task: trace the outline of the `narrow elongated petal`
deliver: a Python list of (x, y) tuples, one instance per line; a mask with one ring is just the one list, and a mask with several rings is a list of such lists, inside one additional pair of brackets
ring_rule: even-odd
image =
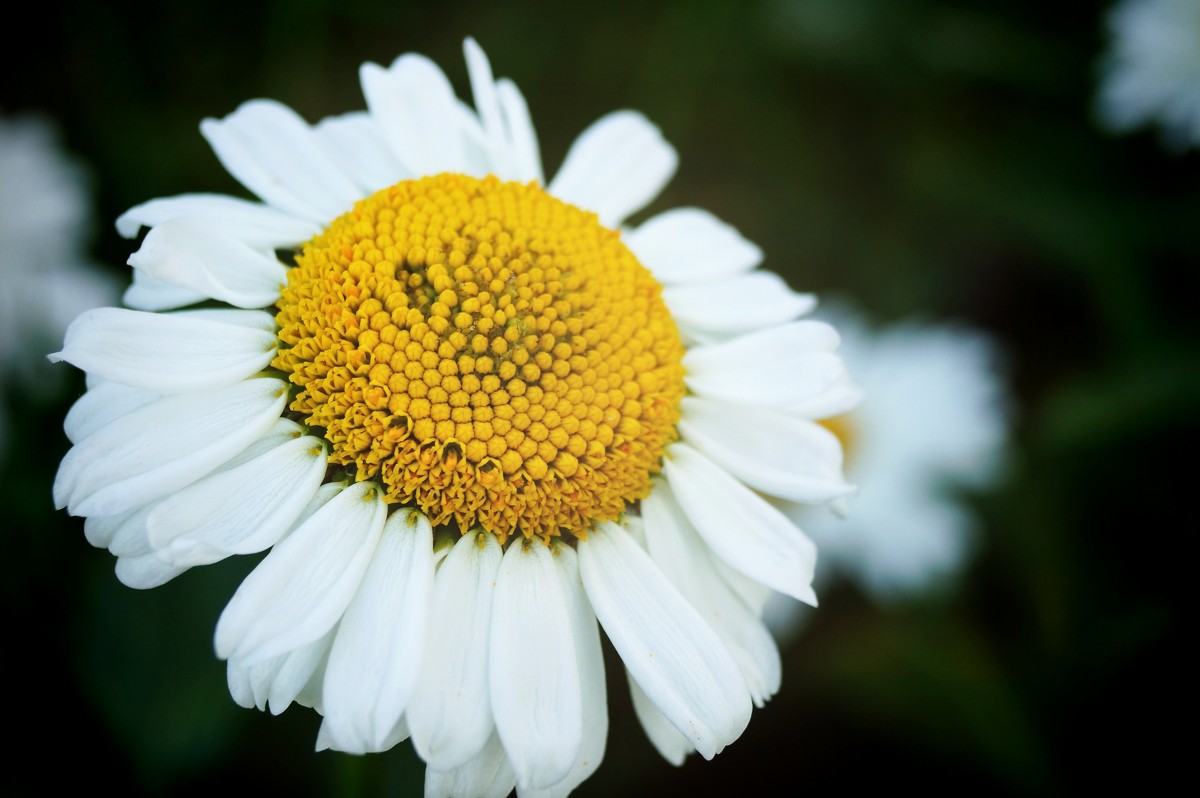
[(226, 170), (266, 203), (287, 213), (322, 225), (351, 209), (362, 193), (328, 156), (311, 127), (289, 107), (270, 100), (253, 100), (243, 104), (235, 111), (222, 119), (205, 119), (201, 124), (201, 131)]
[(105, 382), (85, 392), (72, 406), (64, 419), (64, 430), (67, 437), (72, 443), (76, 443), (111, 422), (160, 398), (160, 394), (111, 382)]
[(664, 476), (692, 524), (710, 548), (730, 566), (765, 585), (815, 606), (817, 601), (812, 586), (816, 557), (816, 547), (787, 517), (707, 458), (685, 444), (672, 444), (664, 460)]
[(570, 546), (563, 545), (554, 547), (554, 561), (568, 597), (567, 605), (570, 615), (571, 630), (579, 667), (582, 696), (583, 737), (574, 765), (563, 780), (545, 789), (523, 789), (520, 798), (565, 798), (597, 769), (604, 756), (608, 725), (606, 686), (603, 659), (596, 617), (589, 604), (580, 578), (576, 553)]
[(497, 89), (511, 149), (513, 179), (526, 181), (535, 180), (542, 186), (545, 182), (539, 144), (526, 101), (516, 85), (503, 77), (497, 83)]
[(516, 781), (514, 770), (498, 736), (494, 732), (475, 756), (462, 765), (450, 770), (437, 770), (431, 766), (426, 769), (424, 792), (425, 798), (461, 798), (466, 795), (475, 798), (505, 798), (512, 791)]
[(572, 145), (561, 168), (549, 186), (550, 192), (559, 199), (597, 213), (602, 224), (611, 227), (618, 227), (624, 219), (641, 209), (656, 197), (674, 174), (678, 160), (674, 148), (664, 140), (659, 129), (638, 112), (619, 111), (604, 116), (584, 131)]
[(144, 505), (196, 481), (238, 453), (267, 430), (278, 417), (287, 399), (286, 385), (278, 380), (264, 378), (244, 381), (218, 391), (173, 396), (158, 400), (116, 419), (77, 443), (64, 457), (55, 480), (54, 493), (56, 504), (78, 515), (114, 515)]
[(550, 548), (537, 539), (531, 542), (517, 541), (505, 553), (496, 583), (489, 656), (492, 703), (497, 731), (516, 772), (518, 785), (523, 789), (548, 787), (564, 779), (574, 764), (582, 739), (582, 701), (578, 662), (572, 638), (566, 595)]
[(781, 663), (777, 647), (769, 632), (759, 619), (725, 583), (713, 564), (708, 548), (697, 535), (666, 484), (658, 482), (648, 497), (641, 502), (649, 553), (652, 559), (720, 637), (738, 664), (756, 705), (761, 706), (778, 691), (781, 678)]
[(815, 396), (828, 389), (847, 375), (841, 358), (832, 353), (839, 341), (836, 332), (823, 322), (801, 321), (744, 335), (724, 342), (690, 349), (684, 357), (687, 385), (694, 393), (706, 398), (756, 406), (788, 407)]
[(382, 746), (405, 710), (421, 669), (433, 577), (431, 525), (424, 515), (410, 508), (392, 513), (356, 595), (346, 609), (331, 651), (324, 682), (324, 710), (329, 730), (338, 750), (361, 753), (383, 750)]
[(669, 286), (705, 283), (734, 276), (750, 270), (762, 262), (763, 256), (760, 248), (740, 235), (736, 229), (704, 210), (697, 208), (676, 208), (655, 216), (625, 236), (625, 244), (660, 281)]
[(411, 175), (401, 164), (392, 151), (379, 127), (367, 112), (356, 112), (323, 119), (316, 127), (316, 134), (329, 156), (364, 192), (371, 193), (389, 187)]
[(706, 283), (664, 288), (663, 298), (673, 316), (681, 325), (715, 335), (728, 335), (739, 334), (792, 321), (809, 312), (817, 305), (813, 294), (800, 294), (792, 291), (779, 276), (769, 272), (755, 271), (750, 273)]
[(503, 552), (495, 537), (483, 531), (461, 536), (437, 571), (432, 604), (446, 621), (432, 624), (429, 630), (422, 679), (408, 709), (408, 715), (414, 747), (433, 770), (449, 771), (464, 764), (482, 748), (494, 728), (488, 674), (489, 648), (494, 590)]
[(838, 438), (817, 423), (761, 407), (751, 415), (734, 406), (711, 402), (694, 397), (684, 397), (682, 404), (682, 416), (678, 428), (684, 440), (754, 489), (796, 502), (824, 502), (852, 494), (855, 488), (845, 482), (841, 474), (842, 452)]
[(512, 179), (510, 147), (501, 112), (500, 100), (490, 64), (485, 53), (473, 38), (468, 37), (463, 44), (476, 111), (482, 127), (485, 149), (492, 167), (492, 173), (503, 179)]
[(313, 437), (284, 439), (248, 462), (212, 475), (165, 499), (155, 507), (147, 520), (148, 539), (164, 561), (185, 566), (209, 564), (234, 554), (254, 553), (270, 547), (286, 534), (316, 492), (325, 474), (327, 464), (323, 442)]
[(744, 732), (751, 713), (751, 698), (737, 666), (716, 634), (640, 548), (618, 525), (607, 522), (599, 524), (578, 547), (581, 575), (589, 599), (602, 626), (631, 674), (667, 719), (708, 760)]
[(397, 158), (410, 174), (427, 175), (451, 171), (464, 171), (467, 162), (456, 99), (451, 84), (439, 67), (427, 58), (416, 54), (406, 54), (398, 57), (387, 70), (373, 63), (364, 64), (360, 71), (360, 79), (367, 104), (373, 118), (380, 127)]
[(219, 300), (240, 308), (260, 308), (269, 306), (278, 299), (281, 286), (286, 282), (286, 269), (269, 251), (256, 249), (203, 223), (188, 219), (173, 219), (156, 226), (147, 234), (140, 249), (129, 257), (129, 264), (152, 277), (206, 297)]
[(136, 589), (151, 589), (162, 585), (187, 570), (188, 566), (178, 566), (164, 562), (152, 552), (144, 554), (118, 557), (115, 567), (115, 573), (119, 581), (128, 587)]
[(204, 222), (252, 247), (282, 248), (301, 244), (321, 231), (318, 225), (263, 204), (224, 195), (195, 193), (155, 199), (133, 207), (117, 218), (116, 225), (119, 234), (126, 238), (135, 238), (142, 228), (151, 228), (171, 219), (181, 218)]
[(626, 671), (634, 711), (649, 740), (662, 757), (669, 763), (678, 767), (682, 765), (687, 755), (695, 751), (694, 747), (663, 715), (638, 685), (631, 674)]
[(271, 683), (267, 699), (271, 713), (277, 715), (281, 713), (294, 701), (300, 700), (301, 693), (317, 682), (317, 691), (323, 682), (324, 669), (337, 628), (336, 626), (322, 637), (289, 653)]
[(358, 588), (379, 540), (386, 512), (380, 489), (370, 482), (362, 482), (345, 489), (319, 509), (273, 549), (242, 583), (223, 612), (217, 626), (215, 643), (219, 658), (240, 657), (247, 666), (291, 650), (320, 638), (338, 621)]
[(83, 313), (67, 328), (62, 351), (49, 355), (52, 362), (66, 361), (77, 367), (128, 386), (162, 394), (221, 388), (251, 376), (266, 366), (274, 356), (276, 339), (273, 334), (259, 330), (182, 316), (113, 308), (96, 308)]

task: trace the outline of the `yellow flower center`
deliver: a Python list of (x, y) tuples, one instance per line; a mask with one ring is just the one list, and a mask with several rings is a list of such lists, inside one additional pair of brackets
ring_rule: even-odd
[(565, 530), (581, 537), (595, 521), (615, 519), (630, 503), (648, 495), (650, 475), (660, 469), (663, 447), (673, 439), (684, 387), (681, 361), (684, 349), (657, 282), (621, 242), (619, 232), (600, 226), (595, 215), (557, 200), (537, 186), (445, 174), (400, 183), (364, 199), (302, 248), (278, 303), (279, 351), (273, 363), (298, 387), (289, 408), (303, 423), (322, 429), (331, 446), (330, 463), (344, 467), (356, 480), (381, 480), (388, 502), (419, 506), (434, 524), (456, 523), (463, 533), (477, 525), (505, 539), (511, 534), (549, 538)]

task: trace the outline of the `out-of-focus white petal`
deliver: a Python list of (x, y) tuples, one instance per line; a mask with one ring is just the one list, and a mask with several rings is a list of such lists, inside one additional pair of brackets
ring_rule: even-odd
[(665, 287), (662, 297), (673, 317), (681, 326), (711, 335), (736, 335), (793, 321), (816, 307), (816, 298), (811, 294), (794, 293), (779, 276), (763, 270), (749, 273), (707, 283)]

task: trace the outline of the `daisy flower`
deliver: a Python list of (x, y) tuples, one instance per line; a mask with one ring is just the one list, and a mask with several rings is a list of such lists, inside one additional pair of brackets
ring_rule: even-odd
[(467, 39), (465, 52), (475, 108), (458, 100), (442, 70), (419, 54), (360, 69), (367, 109), (308, 124), (284, 105), (259, 99), (200, 126), (219, 160), (258, 200), (191, 194), (149, 201), (120, 216), (118, 230), (131, 238), (144, 230), (124, 308), (103, 308), (78, 317), (55, 356), (88, 372), (89, 386), (65, 419), (71, 447), (56, 476), (54, 500), (85, 520), (87, 539), (117, 555), (117, 576), (131, 587), (155, 587), (193, 566), (270, 549), (225, 607), (214, 640), (236, 702), (278, 713), (295, 700), (323, 714), (316, 746), (358, 753), (384, 750), (407, 738), (427, 764), (426, 792), (435, 795), (566, 795), (595, 770), (604, 754), (607, 718), (601, 627), (625, 665), (639, 717), (655, 747), (676, 764), (693, 750), (709, 759), (742, 734), (752, 711), (780, 687), (779, 653), (759, 614), (771, 589), (813, 603), (814, 545), (761, 494), (817, 504), (845, 496), (840, 443), (815, 420), (844, 412), (856, 400), (829, 324), (799, 319), (815, 302), (758, 267), (762, 252), (728, 225), (697, 208), (672, 209), (629, 228), (624, 223), (657, 195), (676, 169), (676, 155), (653, 124), (631, 110), (606, 115), (582, 133), (548, 184), (525, 100), (511, 81), (495, 79), (482, 49)]
[(1124, 0), (1112, 7), (1107, 20), (1111, 38), (1109, 48), (1101, 62), (1101, 81), (1097, 96), (1097, 112), (1103, 124), (1114, 131), (1128, 131), (1151, 122), (1160, 123), (1166, 144), (1178, 150), (1200, 145), (1200, 3), (1195, 0)]
[[(30, 116), (0, 118), (0, 389), (16, 384), (23, 390), (35, 390), (43, 385), (47, 376), (43, 355), (59, 340), (70, 322), (83, 310), (114, 302), (119, 294), (115, 282), (86, 257), (86, 233), (90, 224), (91, 209), (81, 168), (61, 149), (55, 128), (47, 119)], [(5, 419), (0, 411), (0, 441)]]
[[(958, 325), (902, 322), (874, 331), (860, 315), (841, 308), (824, 314), (841, 332), (843, 355), (868, 398), (850, 412), (822, 422), (843, 439), (848, 477), (864, 488), (852, 498), (842, 502), (843, 517), (814, 508), (791, 506), (788, 514), (808, 531), (822, 551), (821, 581), (827, 571), (847, 575), (873, 598), (885, 602), (922, 591), (957, 572), (968, 558), (977, 533), (975, 518), (954, 496), (954, 489), (987, 487), (1001, 474), (1008, 431), (1008, 395), (999, 371), (996, 344), (983, 333)], [(776, 598), (769, 612), (773, 618), (782, 607), (800, 608), (793, 602)]]

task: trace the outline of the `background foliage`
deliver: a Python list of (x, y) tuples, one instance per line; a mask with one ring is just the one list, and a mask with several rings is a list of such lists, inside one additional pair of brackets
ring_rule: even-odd
[[(1200, 252), (1200, 157), (1166, 153), (1152, 132), (1117, 138), (1098, 132), (1091, 113), (1103, 4), (1054, 17), (1035, 0), (760, 0), (756, 2), (611, 2), (578, 8), (556, 2), (443, 4), (344, 0), (222, 1), (144, 6), (68, 3), (33, 30), (10, 26), (0, 61), (0, 106), (6, 113), (39, 110), (60, 121), (68, 148), (89, 163), (98, 210), (93, 252), (119, 274), (131, 249), (110, 224), (127, 206), (187, 190), (240, 192), (197, 133), (201, 117), (223, 115), (251, 96), (279, 98), (309, 119), (362, 107), (356, 67), (415, 49), (438, 61), (464, 96), (468, 92), (460, 40), (472, 34), (529, 99), (550, 174), (576, 133), (608, 109), (636, 107), (654, 119), (681, 154), (681, 171), (654, 209), (686, 204), (710, 208), (764, 248), (769, 266), (798, 289), (852, 296), (882, 321), (912, 316), (965, 321), (991, 331), (1005, 346), (1018, 406), (1013, 468), (997, 490), (967, 497), (987, 529), (979, 554), (954, 587), (885, 612), (845, 585), (834, 589), (786, 651), (783, 692), (754, 717), (746, 734), (712, 763), (691, 760), (678, 772), (658, 759), (634, 721), (619, 667), (609, 664), (612, 724), (605, 764), (577, 795), (718, 794), (891, 787), (990, 794), (1071, 794), (1096, 785), (1154, 788), (1182, 758), (1183, 740), (1158, 720), (1187, 697), (1180, 637), (1200, 380), (1196, 266)], [(419, 791), (422, 769), (409, 744), (367, 759), (311, 751), (319, 718), (295, 707), (277, 719), (233, 705), (210, 641), (216, 618), (253, 557), (193, 571), (162, 588), (140, 594), (116, 582), (110, 556), (85, 544), (79, 520), (52, 511), (48, 485), (67, 445), (60, 420), (83, 380), (75, 373), (55, 400), (7, 395), (14, 421), (0, 480), (6, 524), (4, 605), (11, 632), (5, 656), (14, 789), (37, 793), (67, 774), (133, 794), (196, 795), (231, 789), (293, 794), (403, 795)], [(30, 764), (52, 750), (63, 773)]]

